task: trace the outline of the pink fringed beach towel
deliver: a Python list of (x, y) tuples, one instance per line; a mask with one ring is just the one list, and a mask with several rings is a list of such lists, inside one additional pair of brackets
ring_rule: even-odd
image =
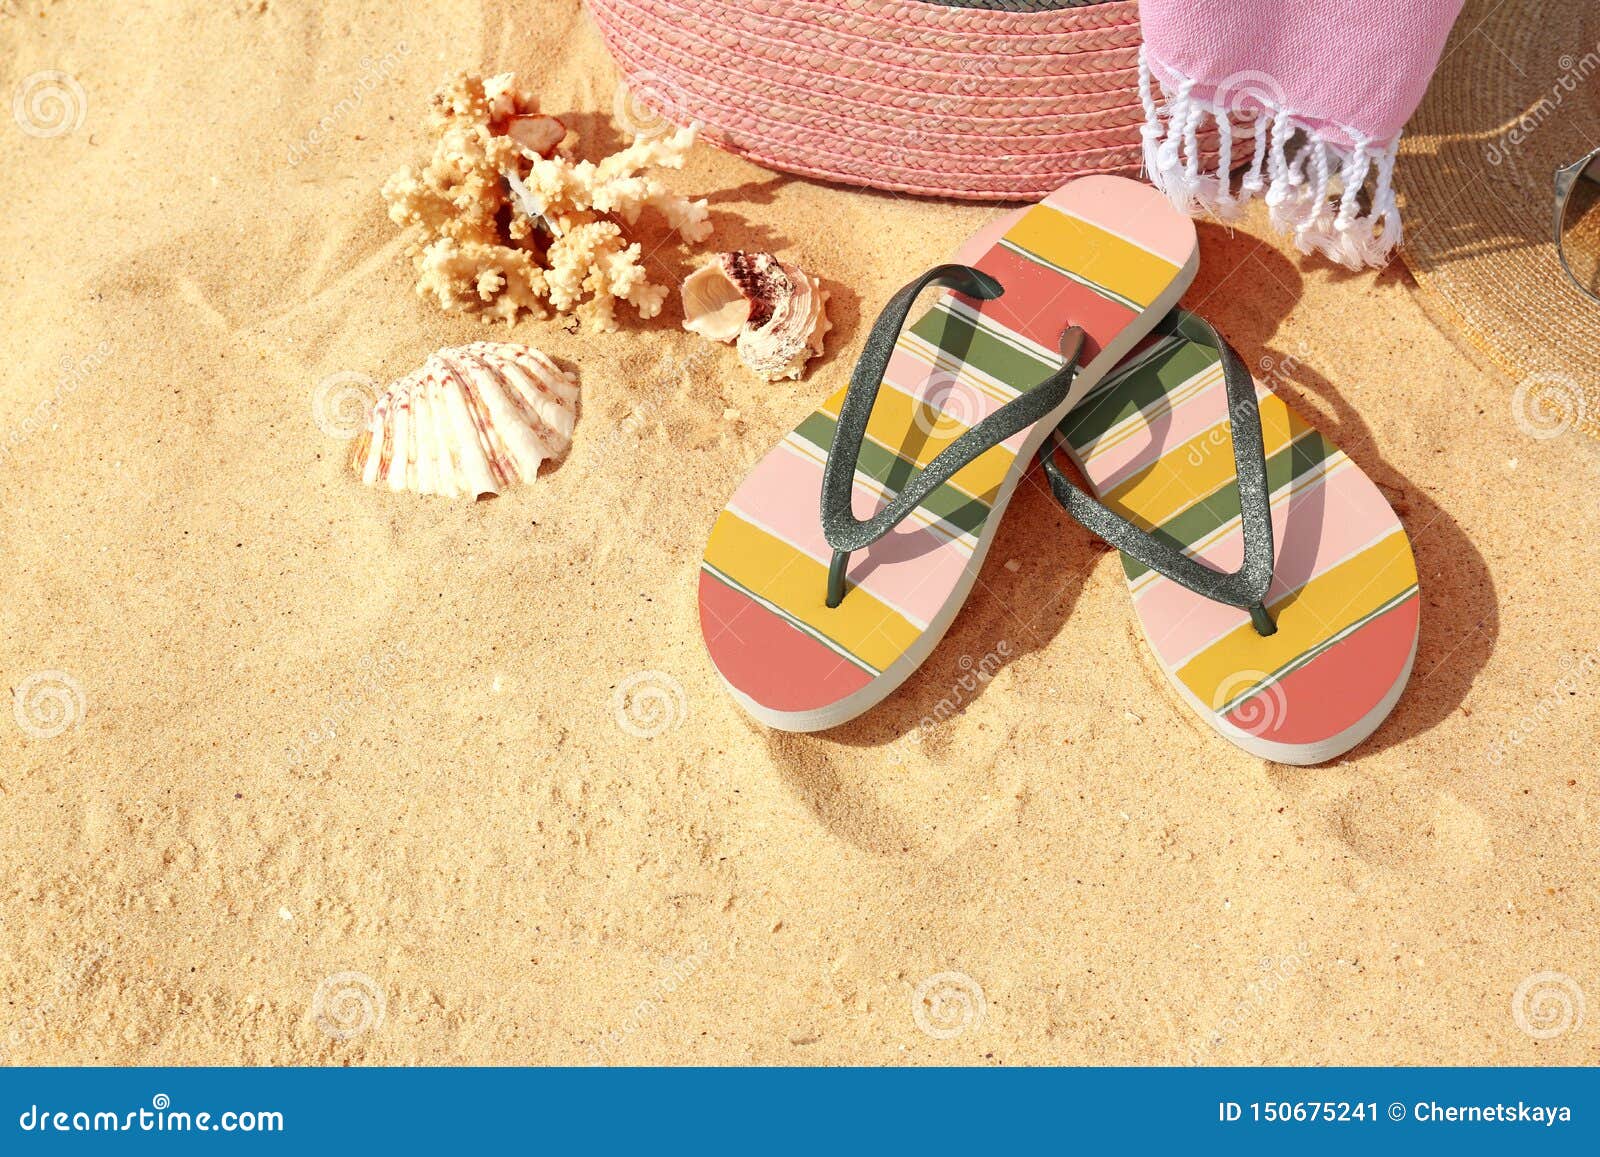
[[(1400, 131), (1423, 95), (1463, 0), (1141, 0), (1142, 48), (1139, 77), (1145, 112), (1143, 147), (1147, 175), (1181, 209), (1229, 218), (1242, 201), (1264, 193), (1274, 227), (1292, 232), (1302, 253), (1319, 252), (1352, 268), (1383, 265), (1402, 235), (1391, 182)], [(1219, 138), (1219, 158), (1212, 165), (1199, 143), (1213, 125)], [(1242, 182), (1235, 188), (1228, 174), (1247, 163)]]

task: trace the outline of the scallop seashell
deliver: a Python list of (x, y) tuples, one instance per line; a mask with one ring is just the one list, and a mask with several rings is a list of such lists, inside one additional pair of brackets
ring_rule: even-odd
[(518, 344), (479, 342), (435, 352), (419, 370), (390, 384), (374, 402), (367, 430), (355, 445), (352, 462), (366, 485), (455, 498), (497, 495), (516, 483), (531, 481), (544, 461), (562, 456), (571, 444), (579, 393), (577, 380), (536, 350)]
[(681, 287), (685, 328), (716, 342), (733, 341), (744, 364), (769, 381), (800, 378), (808, 361), (822, 352), (824, 335), (831, 326), (826, 314), (827, 292), (816, 278), (768, 253), (728, 252), (715, 255), (710, 262), (686, 278)]

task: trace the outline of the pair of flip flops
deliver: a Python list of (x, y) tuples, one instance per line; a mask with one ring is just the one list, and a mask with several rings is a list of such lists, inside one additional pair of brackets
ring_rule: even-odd
[[(761, 722), (790, 731), (837, 727), (885, 699), (926, 659), (966, 601), (1019, 479), (1037, 462), (1066, 511), (1118, 549), (1144, 635), (1180, 697), (1217, 731), (1251, 753), (1286, 764), (1323, 763), (1363, 741), (1393, 708), (1410, 674), (1418, 639), (1418, 580), (1407, 535), (1380, 491), (1355, 464), (1257, 381), (1209, 324), (1175, 306), (1199, 268), (1195, 228), (1153, 189), (1125, 178), (1082, 178), (981, 231), (955, 257), (897, 292), (873, 326), (851, 380), (757, 464), (715, 522), (700, 571), (700, 616), (709, 657), (736, 699)], [(903, 329), (919, 291), (946, 287), (929, 310)], [(1078, 487), (1059, 462), (1069, 460), (1088, 486)]]

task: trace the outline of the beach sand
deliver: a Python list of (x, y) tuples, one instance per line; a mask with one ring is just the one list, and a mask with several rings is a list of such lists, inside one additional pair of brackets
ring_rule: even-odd
[[(0, 4), (4, 93), (46, 69), (72, 77), (68, 131), (43, 137), (0, 122), (0, 367), (0, 678), (9, 690), (66, 687), (71, 727), (0, 719), (0, 1062), (21, 1064), (152, 1063), (1595, 1063), (1600, 1057), (1597, 727), (1600, 723), (1599, 446), (1574, 434), (1538, 440), (1513, 420), (1510, 384), (1477, 367), (1432, 325), (1399, 261), (1375, 276), (1299, 259), (1252, 214), (1233, 232), (1202, 225), (1202, 272), (1187, 298), (1384, 488), (1412, 534), (1425, 598), (1416, 675), (1393, 717), (1351, 756), (1313, 770), (1262, 764), (1215, 736), (1178, 701), (1144, 645), (1117, 565), (1030, 480), (1013, 504), (971, 601), (931, 660), (888, 703), (835, 732), (800, 737), (762, 730), (727, 697), (700, 644), (695, 575), (710, 523), (750, 463), (847, 376), (869, 320), (894, 288), (949, 253), (993, 211), (816, 185), (701, 148), (674, 185), (712, 199), (715, 248), (769, 248), (826, 280), (837, 326), (806, 381), (765, 384), (664, 316), (600, 337), (534, 319), (496, 330), (423, 302), (377, 190), (390, 171), (423, 155), (426, 97), (454, 69), (518, 70), (597, 152), (615, 147), (614, 70), (576, 1), (417, 4), (222, 0), (120, 10), (72, 0)], [(491, 337), (533, 344), (582, 374), (582, 414), (571, 456), (530, 486), (476, 505), (363, 489), (312, 414), (316, 386), (337, 373), (398, 377), (438, 346)], [(681, 277), (693, 255), (652, 222), (639, 232), (661, 277)], [(968, 666), (997, 653), (999, 672), (968, 689)]]

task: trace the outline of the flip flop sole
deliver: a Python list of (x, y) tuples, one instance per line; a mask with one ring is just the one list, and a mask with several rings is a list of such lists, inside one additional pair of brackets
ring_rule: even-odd
[(1052, 428), (1173, 306), (1192, 280), (1199, 261), (1193, 225), (1152, 188), (1120, 177), (1088, 177), (1065, 186), (1039, 204), (996, 223), (968, 242), (955, 259), (994, 275), (1006, 288), (1001, 297), (982, 303), (948, 291), (901, 335), (871, 417), (855, 478), (853, 510), (867, 519), (966, 429), (1059, 370), (1058, 337), (1073, 324), (1086, 329), (1082, 367), (1067, 398), (1047, 418), (980, 456), (934, 490), (901, 526), (850, 558), (848, 594), (837, 609), (825, 605), (830, 550), (820, 526), (821, 477), (845, 391), (835, 393), (758, 463), (715, 522), (701, 567), (699, 598), (703, 636), (712, 662), (738, 702), (760, 721), (783, 730), (813, 731), (839, 725), (882, 701), (920, 665), (951, 624), (974, 583), (1014, 489)]
[[(1139, 621), (1158, 662), (1184, 700), (1220, 733), (1251, 753), (1291, 765), (1320, 763), (1342, 754), (1370, 735), (1392, 709), (1408, 679), (1416, 653), (1420, 604), (1416, 567), (1407, 535), (1382, 492), (1355, 464), (1259, 381), (1256, 388), (1266, 453), (1275, 546), (1274, 579), (1265, 601), (1279, 628), (1271, 637), (1257, 634), (1246, 611), (1210, 600), (1122, 556)], [(1182, 545), (1186, 553), (1225, 573), (1238, 568), (1244, 551), (1227, 400), (1218, 352), (1207, 343), (1181, 336), (1176, 342), (1152, 343), (1090, 392), (1060, 427), (1069, 454), (1099, 500), (1136, 524)]]

